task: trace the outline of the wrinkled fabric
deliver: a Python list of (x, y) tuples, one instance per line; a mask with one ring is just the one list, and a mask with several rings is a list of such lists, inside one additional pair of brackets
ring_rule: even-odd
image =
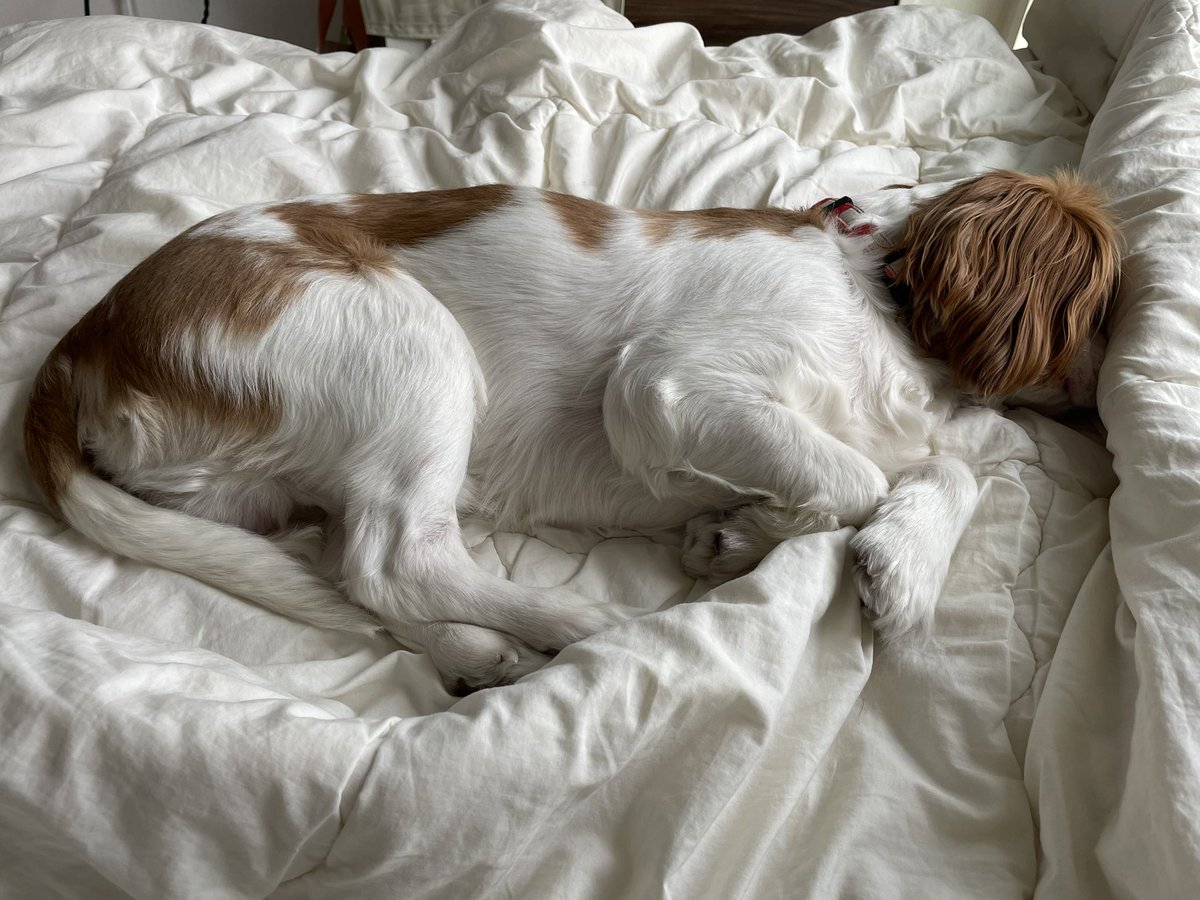
[(1200, 881), (1200, 318), (1200, 28), (1196, 4), (1162, 0), (1147, 5), (1091, 130), (1083, 158), (1083, 171), (1106, 186), (1123, 221), (1128, 248), (1121, 294), (1111, 320), (1111, 342), (1098, 389), (1119, 484), (1111, 504), (1112, 565), (1095, 572), (1070, 619), (1036, 722), (1027, 775), (1032, 798), (1039, 803), (1046, 865), (1042, 880), (1045, 896), (1064, 896), (1071, 885), (1076, 896), (1184, 897), (1192, 895)]
[[(1184, 3), (1168, 3), (1118, 79), (1120, 108), (1099, 114), (1089, 139), (1087, 113), (1061, 83), (1020, 62), (985, 22), (947, 10), (903, 6), (836, 21), (801, 38), (767, 36), (709, 49), (683, 24), (637, 29), (598, 2), (496, 4), (468, 17), (420, 57), (389, 49), (327, 56), (219, 29), (120, 17), (28, 25), (0, 32), (0, 715), (0, 893), (16, 896), (161, 897), (520, 897), (1029, 896), (1153, 895), (1134, 881), (1165, 857), (1195, 866), (1190, 793), (1168, 781), (1198, 758), (1188, 733), (1197, 629), (1180, 630), (1196, 594), (1194, 377), (1196, 302), (1179, 283), (1196, 223), (1190, 177), (1161, 174), (1192, 157), (1196, 102), (1147, 83), (1191, 63)], [(49, 515), (22, 457), (20, 425), (33, 375), (55, 342), (122, 274), (174, 234), (216, 212), (250, 202), (332, 192), (410, 190), (499, 181), (540, 185), (620, 204), (664, 208), (806, 204), (902, 182), (943, 180), (1001, 166), (1041, 172), (1082, 159), (1120, 202), (1134, 252), (1101, 388), (1113, 457), (1090, 436), (1027, 412), (967, 415), (939, 441), (974, 467), (982, 500), (957, 552), (929, 645), (878, 648), (849, 581), (848, 530), (787, 541), (752, 574), (711, 591), (681, 574), (678, 533), (495, 532), (486, 521), (465, 528), (478, 564), (526, 583), (557, 584), (658, 612), (572, 646), (522, 683), (457, 700), (445, 694), (428, 660), (385, 641), (316, 631), (172, 573), (110, 557)]]

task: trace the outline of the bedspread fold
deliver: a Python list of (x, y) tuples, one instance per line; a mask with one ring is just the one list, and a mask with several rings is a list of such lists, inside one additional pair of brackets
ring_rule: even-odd
[[(1196, 880), (1200, 841), (1195, 832), (1196, 515), (1198, 306), (1191, 255), (1197, 217), (1194, 7), (1179, 0), (1153, 3), (1095, 120), (1062, 83), (1014, 56), (985, 21), (949, 10), (902, 6), (835, 21), (801, 38), (771, 35), (710, 49), (684, 24), (638, 29), (599, 2), (511, 0), (473, 12), (420, 57), (388, 48), (328, 56), (220, 29), (123, 17), (30, 24), (0, 31), (0, 749), (0, 894), (25, 897), (504, 897), (1049, 896), (1169, 896)], [(1117, 200), (1131, 252), (1100, 391), (1109, 449), (1083, 432), (1027, 412), (976, 411), (938, 438), (976, 472), (981, 503), (956, 553), (930, 644), (878, 648), (849, 581), (848, 530), (787, 541), (752, 574), (714, 590), (680, 572), (679, 536), (542, 529), (515, 535), (472, 520), (464, 528), (476, 564), (526, 583), (568, 583), (581, 594), (655, 612), (572, 646), (520, 684), (459, 699), (447, 696), (428, 661), (385, 640), (318, 632), (181, 576), (107, 556), (49, 515), (22, 456), (21, 422), (32, 377), (52, 346), (126, 271), (176, 233), (214, 213), (246, 203), (324, 193), (415, 190), (499, 181), (538, 185), (633, 207), (807, 206), (824, 196), (861, 195), (895, 182), (940, 181), (1003, 166), (1041, 172), (1081, 162)]]

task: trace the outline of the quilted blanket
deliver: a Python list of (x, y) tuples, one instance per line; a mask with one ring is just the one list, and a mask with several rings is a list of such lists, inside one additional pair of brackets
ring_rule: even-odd
[[(419, 56), (385, 48), (331, 56), (209, 27), (117, 17), (33, 24), (0, 30), (0, 895), (18, 897), (530, 897), (579, 898), (1187, 896), (1200, 881), (1200, 416), (1200, 46), (1192, 2), (1155, 0), (1130, 28), (1094, 113), (1039, 62), (1021, 61), (983, 20), (947, 10), (901, 6), (836, 21), (801, 38), (773, 35), (708, 49), (685, 24), (637, 29), (599, 2), (516, 0), (485, 6)], [(879, 648), (849, 580), (848, 529), (785, 542), (752, 574), (714, 589), (681, 574), (678, 533), (497, 532), (483, 520), (466, 524), (477, 564), (525, 583), (570, 583), (578, 592), (655, 612), (577, 644), (520, 683), (458, 699), (446, 694), (427, 660), (390, 642), (313, 630), (181, 576), (108, 556), (50, 516), (22, 457), (21, 421), (34, 372), (57, 339), (130, 268), (173, 235), (213, 213), (247, 203), (328, 192), (413, 190), (499, 181), (538, 185), (633, 207), (806, 206), (827, 195), (861, 195), (895, 182), (942, 181), (998, 166), (1037, 172), (1077, 164), (1111, 190), (1131, 251), (1099, 392), (1104, 429), (1079, 429), (1026, 412), (979, 411), (940, 438), (976, 471), (982, 500), (956, 555), (929, 644)]]

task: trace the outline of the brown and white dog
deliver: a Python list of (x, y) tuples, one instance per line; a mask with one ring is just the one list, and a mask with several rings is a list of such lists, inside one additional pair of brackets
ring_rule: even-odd
[[(496, 185), (424, 193), (325, 197), (234, 210), (192, 227), (132, 270), (58, 344), (37, 376), (26, 420), (27, 458), (54, 512), (113, 553), (184, 573), (316, 626), (367, 632), (384, 627), (406, 646), (427, 651), (449, 686), (472, 688), (510, 681), (540, 666), (554, 650), (633, 614), (562, 590), (519, 586), (474, 567), (460, 536), (458, 514), (483, 514), (510, 528), (540, 523), (658, 528), (688, 523), (684, 562), (689, 572), (725, 577), (747, 570), (787, 536), (852, 524), (860, 594), (884, 637), (928, 628), (950, 557), (976, 501), (976, 485), (964, 462), (932, 454), (931, 435), (963, 405), (1065, 380), (1082, 358), (1115, 290), (1119, 257), (1117, 233), (1094, 188), (1065, 173), (1047, 178), (997, 171), (952, 185), (881, 192), (840, 218), (821, 210), (631, 211), (541, 190)], [(345, 526), (338, 590), (269, 535), (287, 528), (296, 510), (312, 506)], [(889, 250), (897, 296), (880, 275)]]

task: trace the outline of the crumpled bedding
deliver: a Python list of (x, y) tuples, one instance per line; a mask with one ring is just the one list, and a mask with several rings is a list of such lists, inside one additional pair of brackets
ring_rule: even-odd
[[(903, 6), (836, 21), (800, 39), (775, 35), (710, 49), (684, 24), (637, 29), (597, 2), (500, 2), (470, 16), (419, 58), (389, 49), (326, 56), (220, 29), (121, 17), (34, 24), (0, 31), (0, 739), (0, 894), (25, 897), (469, 897), (1082, 896), (1182, 896), (1200, 873), (1200, 826), (1196, 825), (1197, 594), (1200, 308), (1189, 242), (1197, 235), (1195, 8), (1179, 0), (1155, 3), (1094, 122), (1063, 84), (1020, 62), (984, 21), (947, 10)], [(615, 203), (648, 207), (798, 205), (900, 182), (944, 180), (999, 166), (1036, 171), (1080, 163), (1113, 190), (1132, 251), (1100, 390), (1109, 451), (1090, 434), (1027, 412), (979, 411), (938, 436), (943, 449), (969, 460), (981, 484), (981, 503), (956, 555), (929, 644), (879, 648), (848, 580), (847, 530), (787, 541), (752, 574), (712, 590), (680, 573), (678, 536), (546, 529), (511, 535), (474, 520), (465, 529), (478, 564), (531, 584), (569, 583), (581, 593), (658, 611), (570, 647), (520, 684), (459, 699), (446, 695), (427, 660), (387, 641), (315, 631), (183, 577), (108, 556), (49, 516), (24, 462), (19, 429), (33, 373), (54, 343), (124, 272), (174, 234), (215, 212), (250, 202), (328, 192), (410, 190), (497, 181), (542, 185)]]

